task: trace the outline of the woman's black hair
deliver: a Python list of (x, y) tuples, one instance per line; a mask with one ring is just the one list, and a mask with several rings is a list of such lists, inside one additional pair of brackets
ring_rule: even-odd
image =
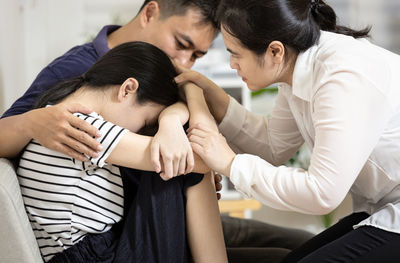
[(239, 40), (244, 47), (252, 51), (257, 55), (261, 55), (265, 53), (269, 44), (273, 41), (277, 40), (283, 43), (285, 47), (289, 47), (297, 53), (304, 51), (316, 44), (321, 34), (320, 30), (328, 31), (351, 36), (356, 38), (367, 37), (371, 27), (358, 31), (342, 26), (337, 25), (337, 18), (333, 9), (322, 0), (222, 0), (217, 12), (217, 18), (220, 25), (230, 34)]
[(110, 50), (93, 65), (85, 74), (68, 80), (58, 84), (44, 93), (35, 104), (35, 108), (43, 107), (49, 104), (55, 104), (85, 85), (91, 88), (102, 89), (108, 88), (112, 85), (121, 85), (128, 78), (135, 78), (139, 84), (137, 91), (137, 99), (138, 103), (143, 104), (147, 102), (151, 102), (163, 105), (168, 106), (176, 102), (180, 99), (180, 93), (177, 84), (173, 81), (177, 73), (174, 66), (166, 54), (155, 46), (144, 42), (129, 42), (120, 45)]

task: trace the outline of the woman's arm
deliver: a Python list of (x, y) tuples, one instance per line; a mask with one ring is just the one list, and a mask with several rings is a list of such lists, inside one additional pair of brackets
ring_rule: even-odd
[(189, 82), (183, 86), (185, 92), (189, 110), (190, 113), (189, 126), (192, 127), (196, 125), (204, 125), (208, 127), (213, 130), (218, 131), (218, 128), (212, 115), (211, 114), (205, 101), (204, 94), (203, 90), (195, 84)]
[(189, 70), (179, 66), (179, 69), (182, 73), (174, 79), (179, 84), (188, 84), (193, 83), (202, 89), (203, 93), (202, 97), (207, 103), (208, 107), (207, 111), (209, 110), (216, 121), (219, 123), (223, 120), (227, 111), (229, 104), (229, 97), (227, 93), (221, 88), (215, 84), (215, 83), (198, 72)]
[[(174, 79), (179, 83), (189, 83), (193, 82), (203, 90), (204, 96), (200, 95), (206, 100), (209, 109), (219, 125), (219, 130), (224, 136), (230, 145), (239, 153), (243, 152), (258, 155), (269, 162), (277, 165), (285, 162), (290, 159), (304, 142), (293, 116), (288, 106), (286, 98), (279, 92), (273, 111), (268, 118), (264, 116), (255, 114), (250, 112), (233, 99), (228, 96), (223, 89), (219, 87), (213, 82), (201, 74), (197, 72), (179, 68), (183, 73)], [(196, 111), (190, 110), (191, 115)], [(209, 128), (213, 126), (205, 125)]]

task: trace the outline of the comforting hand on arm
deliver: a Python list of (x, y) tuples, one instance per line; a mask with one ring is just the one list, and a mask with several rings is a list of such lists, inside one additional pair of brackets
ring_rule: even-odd
[[(211, 133), (215, 133), (219, 134), (215, 121), (213, 117), (209, 111), (206, 103), (204, 99), (203, 90), (196, 85), (192, 83), (186, 83), (184, 87), (185, 92), (188, 103), (188, 107), (190, 112), (190, 119), (189, 123), (190, 125), (189, 132), (188, 136), (191, 141), (192, 147), (198, 150), (194, 152), (199, 155), (207, 164), (211, 168), (209, 162), (210, 156), (206, 156), (200, 148), (201, 146), (192, 141), (193, 137), (193, 132), (199, 129), (203, 128), (207, 129)], [(220, 174), (216, 174), (214, 177), (216, 190), (217, 192), (221, 190), (222, 188), (221, 182), (222, 178)], [(215, 159), (211, 158), (213, 160), (220, 160), (218, 155)], [(219, 192), (217, 194), (218, 200), (221, 196)], [(219, 170), (213, 169), (215, 171)]]
[(208, 106), (207, 113), (209, 110), (216, 122), (219, 123), (221, 122), (225, 115), (229, 105), (229, 96), (222, 88), (218, 87), (215, 83), (198, 72), (189, 70), (182, 67), (178, 68), (182, 73), (174, 79), (179, 84), (189, 83), (191, 82), (195, 84), (203, 90), (203, 96)]
[(78, 104), (68, 105), (61, 104), (55, 106), (33, 110), (22, 114), (4, 118), (0, 120), (0, 129), (1, 137), (0, 156), (11, 158), (16, 156), (32, 138), (36, 140), (45, 147), (61, 152), (79, 160), (83, 161), (87, 159), (84, 154), (95, 157), (100, 148), (100, 144), (93, 138), (99, 135), (97, 129), (72, 114), (74, 112), (90, 113), (90, 110)]

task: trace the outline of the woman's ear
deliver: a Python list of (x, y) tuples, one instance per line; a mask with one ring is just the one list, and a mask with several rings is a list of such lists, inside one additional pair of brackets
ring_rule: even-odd
[(140, 17), (139, 22), (140, 20), (140, 25), (144, 28), (151, 22), (158, 18), (160, 14), (160, 8), (158, 2), (154, 1), (151, 1), (145, 5), (140, 13)]
[(136, 98), (137, 89), (139, 88), (139, 84), (137, 80), (134, 78), (128, 78), (128, 79), (124, 81), (124, 82), (120, 87), (118, 91), (118, 101), (121, 102), (129, 98), (133, 95), (135, 95)]
[(266, 56), (269, 56), (269, 58), (273, 63), (278, 64), (282, 63), (284, 61), (285, 53), (285, 49), (283, 44), (279, 41), (272, 41), (269, 45), (266, 54)]

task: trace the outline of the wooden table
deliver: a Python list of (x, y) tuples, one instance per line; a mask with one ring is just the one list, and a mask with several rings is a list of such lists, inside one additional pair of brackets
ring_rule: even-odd
[(219, 207), (220, 213), (228, 213), (231, 217), (245, 218), (245, 211), (248, 210), (259, 210), (261, 207), (261, 203), (258, 201), (254, 199), (248, 199), (250, 200), (242, 199), (236, 199), (232, 200), (220, 200), (219, 203)]

